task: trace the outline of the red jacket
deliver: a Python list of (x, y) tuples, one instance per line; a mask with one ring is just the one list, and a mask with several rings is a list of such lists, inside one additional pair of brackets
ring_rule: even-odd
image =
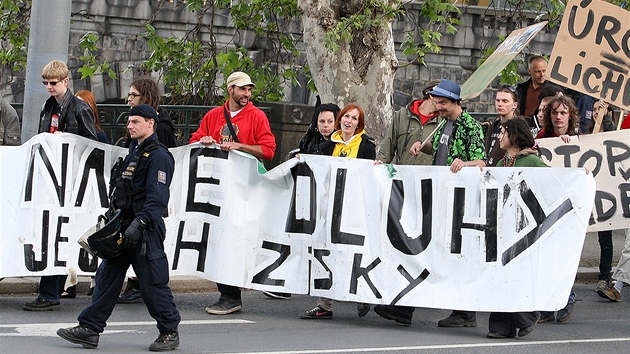
[[(240, 143), (251, 145), (261, 145), (264, 160), (271, 160), (274, 156), (276, 145), (275, 137), (271, 131), (268, 119), (263, 111), (257, 108), (250, 102), (236, 115), (230, 119)], [(203, 136), (211, 136), (219, 143), (233, 141), (224, 116), (224, 109), (228, 109), (227, 100), (224, 106), (214, 108), (207, 112), (203, 118), (197, 131), (192, 136), (189, 143), (198, 142)]]

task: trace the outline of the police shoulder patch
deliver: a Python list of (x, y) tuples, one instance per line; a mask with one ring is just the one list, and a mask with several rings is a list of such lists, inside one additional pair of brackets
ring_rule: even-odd
[(158, 171), (158, 174), (157, 181), (160, 183), (166, 184), (166, 172), (162, 171)]

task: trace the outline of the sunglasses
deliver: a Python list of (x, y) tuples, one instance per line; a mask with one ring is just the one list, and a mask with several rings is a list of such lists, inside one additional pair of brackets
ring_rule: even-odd
[(141, 95), (139, 94), (132, 93), (128, 93), (127, 96), (128, 99), (133, 99), (137, 97), (141, 97)]
[(41, 82), (46, 86), (48, 85), (55, 86), (60, 82), (62, 81), (48, 81), (45, 80)]

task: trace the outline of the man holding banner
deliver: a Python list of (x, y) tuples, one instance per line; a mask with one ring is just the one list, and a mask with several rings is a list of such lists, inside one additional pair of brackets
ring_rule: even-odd
[(418, 141), (422, 142), (427, 141), (424, 147), (431, 150), (428, 140), (434, 133), (439, 121), (438, 113), (433, 100), (429, 98), (429, 93), (440, 81), (434, 80), (427, 83), (422, 90), (422, 99), (415, 100), (406, 106), (397, 111), (380, 146), (377, 156), (377, 160), (386, 163), (395, 163), (403, 165), (431, 165), (431, 154), (418, 154), (414, 155), (410, 153), (408, 144)]
[[(458, 172), (464, 167), (476, 166), (481, 168), (485, 166), (484, 161), (486, 157), (483, 131), (480, 123), (461, 108), (460, 87), (454, 82), (447, 80), (442, 80), (438, 86), (430, 93), (434, 99), (441, 116), (447, 118), (441, 122), (433, 139), (433, 165), (451, 166), (451, 172)], [(476, 327), (476, 312), (454, 310), (450, 316), (437, 322), (439, 327)]]
[[(263, 111), (255, 107), (250, 100), (255, 85), (247, 74), (242, 72), (234, 72), (227, 78), (227, 90), (229, 97), (224, 106), (212, 109), (204, 116), (198, 130), (192, 136), (189, 143), (199, 142), (205, 145), (219, 144), (222, 151), (239, 150), (253, 155), (257, 158), (269, 160), (273, 158), (276, 146), (275, 138), (271, 131), (267, 117)], [(219, 300), (211, 306), (206, 307), (205, 311), (210, 314), (223, 315), (242, 310), (241, 292), (239, 287), (225, 284), (217, 283), (218, 290), (221, 294)]]
[[(395, 159), (400, 165), (431, 165), (431, 159), (430, 152), (432, 148), (428, 142), (432, 137), (439, 123), (439, 117), (435, 103), (429, 94), (440, 82), (435, 80), (426, 84), (422, 91), (423, 96), (421, 100), (414, 100), (408, 106), (397, 111), (378, 152), (376, 163), (391, 163)], [(411, 325), (411, 321), (415, 308), (406, 306), (384, 305), (376, 305), (374, 309), (377, 314), (382, 317), (404, 325)], [(422, 142), (421, 150), (425, 149), (430, 153), (412, 153), (407, 147), (408, 142), (414, 143), (418, 141)], [(434, 128), (433, 131), (424, 128)]]
[[(448, 80), (442, 80), (429, 94), (434, 101), (440, 115), (443, 119), (439, 124), (433, 137), (432, 150), (432, 165), (451, 166), (451, 171), (455, 173), (459, 171), (464, 167), (476, 166), (481, 168), (485, 166), (485, 152), (482, 126), (461, 107), (460, 87), (455, 82)], [(374, 308), (376, 313), (383, 317), (405, 325), (410, 325), (415, 308), (405, 306), (379, 305)], [(439, 327), (473, 327), (477, 325), (475, 312), (454, 310), (450, 316), (437, 322)], [(420, 154), (423, 146), (423, 141), (416, 141), (409, 150), (412, 155)]]
[[(569, 96), (561, 95), (555, 95), (549, 102), (545, 109), (545, 116), (543, 128), (538, 134), (536, 138), (560, 137), (563, 142), (567, 143), (571, 141), (571, 136), (575, 135), (579, 126), (579, 114), (574, 102)], [(571, 317), (576, 297), (575, 291), (571, 290), (567, 305), (556, 313), (549, 311), (542, 311), (541, 316), (538, 322), (543, 323), (551, 321), (555, 319), (558, 322), (565, 322)]]
[[(42, 69), (43, 83), (50, 95), (49, 99), (45, 102), (40, 115), (39, 133), (60, 133), (64, 132), (76, 134), (92, 140), (98, 140), (92, 110), (85, 102), (74, 96), (69, 87), (69, 71), (65, 62), (58, 60), (53, 60)], [(23, 305), (23, 311), (51, 311), (60, 307), (60, 296), (66, 282), (67, 275), (41, 276), (38, 298)]]

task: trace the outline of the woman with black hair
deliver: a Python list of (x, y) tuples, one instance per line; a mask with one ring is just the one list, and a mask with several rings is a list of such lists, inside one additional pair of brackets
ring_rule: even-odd
[[(528, 123), (521, 116), (502, 122), (501, 128), (501, 132), (499, 136), (500, 148), (506, 151), (504, 157), (498, 162), (497, 166), (516, 167), (549, 167), (539, 158), (539, 152), (535, 145)], [(491, 312), (489, 320), (489, 331), (486, 337), (493, 338), (512, 338), (518, 335), (520, 337), (526, 336), (532, 332), (540, 316), (539, 312), (536, 311), (532, 312), (517, 312), (513, 313), (497, 312)]]
[(335, 103), (326, 103), (322, 104), (316, 105), (315, 111), (307, 132), (301, 140), (299, 146), (299, 153), (320, 154), (319, 145), (329, 139), (331, 134), (334, 132), (335, 120), (340, 109)]
[[(311, 122), (305, 134), (300, 141), (299, 145), (299, 149), (292, 150), (285, 160), (294, 157), (296, 153), (316, 154), (320, 154), (319, 146), (330, 138), (330, 135), (334, 132), (335, 122), (335, 118), (341, 109), (335, 104), (331, 103), (321, 104), (320, 100), (318, 95), (314, 114)], [(276, 299), (290, 299), (291, 295), (290, 293), (273, 292), (269, 291), (263, 291), (263, 295)]]

